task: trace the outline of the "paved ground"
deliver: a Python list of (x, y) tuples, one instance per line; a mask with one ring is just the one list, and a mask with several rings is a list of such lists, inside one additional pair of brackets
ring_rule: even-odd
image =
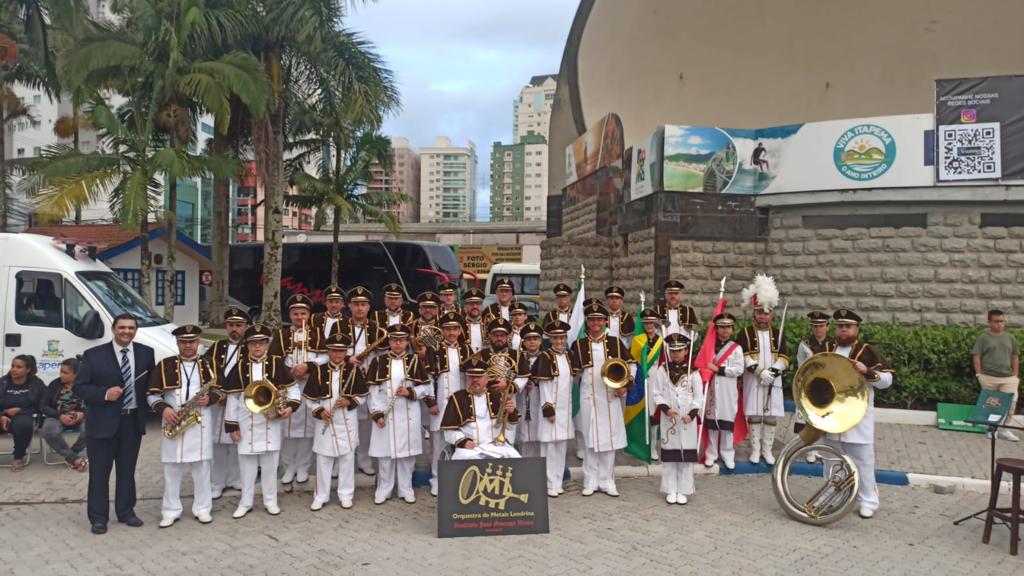
[[(810, 527), (788, 519), (776, 505), (766, 475), (700, 478), (695, 497), (687, 507), (665, 505), (657, 493), (657, 479), (620, 479), (621, 498), (578, 496), (578, 484), (569, 484), (567, 494), (550, 502), (551, 534), (490, 539), (435, 539), (435, 501), (422, 489), (415, 505), (392, 501), (382, 506), (371, 505), (369, 488), (357, 489), (356, 508), (344, 512), (335, 504), (317, 513), (308, 511), (309, 495), (282, 495), (280, 517), (268, 517), (259, 507), (242, 521), (229, 519), (237, 497), (234, 492), (216, 503), (213, 524), (205, 527), (187, 518), (166, 531), (155, 528), (160, 500), (148, 497), (136, 509), (148, 524), (137, 530), (113, 523), (107, 536), (89, 535), (81, 503), (0, 505), (0, 526), (6, 527), (0, 562), (9, 574), (244, 573), (307, 573), (354, 574), (459, 572), (590, 574), (652, 573), (652, 569), (695, 570), (709, 574), (761, 573), (818, 574), (851, 571), (858, 574), (1014, 573), (1024, 567), (1020, 559), (1007, 556), (1008, 531), (997, 527), (990, 547), (980, 544), (981, 522), (955, 527), (950, 522), (960, 514), (982, 507), (983, 495), (940, 496), (922, 489), (882, 486), (883, 510), (868, 522), (852, 515), (827, 528)], [(143, 486), (143, 493), (154, 494), (158, 486)]]

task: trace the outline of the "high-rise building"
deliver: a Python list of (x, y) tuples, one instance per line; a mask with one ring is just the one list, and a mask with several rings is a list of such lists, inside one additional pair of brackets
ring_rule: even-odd
[(517, 144), (503, 144), (497, 141), (493, 144), (491, 156), (490, 221), (544, 221), (546, 216), (547, 176), (547, 143), (543, 136), (531, 133), (524, 135)]
[(420, 222), (467, 222), (472, 220), (476, 212), (477, 168), (477, 158), (475, 144), (470, 139), (465, 147), (455, 147), (448, 137), (438, 137), (433, 147), (420, 148)]
[(392, 192), (401, 193), (409, 197), (409, 201), (402, 204), (392, 206), (388, 211), (394, 215), (399, 223), (419, 222), (420, 218), (419, 198), (420, 194), (420, 155), (410, 145), (408, 139), (400, 137), (393, 137), (391, 141), (392, 145), (392, 167), (390, 173), (385, 172), (382, 166), (375, 162), (371, 167), (373, 177), (367, 186), (366, 193)]
[(522, 137), (532, 132), (540, 135), (547, 139), (551, 110), (558, 78), (557, 74), (533, 76), (527, 85), (522, 88), (518, 97), (513, 104), (513, 143), (519, 143)]

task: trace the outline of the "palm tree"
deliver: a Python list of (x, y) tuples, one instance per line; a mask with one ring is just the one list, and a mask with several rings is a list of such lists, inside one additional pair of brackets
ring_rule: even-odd
[[(207, 7), (205, 0), (126, 0), (118, 5), (119, 21), (81, 39), (69, 55), (64, 68), (69, 85), (83, 84), (98, 89), (110, 88), (134, 98), (149, 99), (147, 124), (167, 136), (169, 154), (180, 159), (188, 156), (188, 148), (195, 144), (195, 127), (198, 116), (203, 110), (224, 121), (231, 113), (230, 98), (233, 94), (252, 110), (262, 111), (267, 108), (271, 95), (268, 82), (259, 63), (252, 55), (237, 50), (216, 56), (209, 55), (228, 39), (246, 37), (250, 26), (247, 15), (230, 7)], [(169, 173), (165, 206), (166, 277), (164, 318), (173, 320), (176, 295), (175, 283), (177, 218), (177, 179)]]
[[(409, 196), (396, 192), (366, 193), (365, 189), (373, 177), (373, 166), (378, 165), (387, 173), (392, 169), (392, 150), (389, 138), (376, 133), (368, 132), (358, 136), (351, 147), (345, 146), (341, 132), (333, 131), (322, 138), (309, 139), (307, 152), (296, 155), (288, 164), (296, 170), (291, 175), (291, 182), (300, 193), (286, 196), (285, 202), (300, 207), (332, 211), (333, 224), (331, 281), (338, 281), (340, 269), (339, 239), (341, 222), (360, 215), (380, 220), (394, 234), (398, 228), (397, 218), (387, 209), (411, 201)], [(312, 164), (318, 167), (315, 176), (297, 167)]]
[(345, 2), (337, 0), (246, 0), (247, 11), (258, 23), (258, 35), (252, 43), (251, 50), (263, 64), (273, 87), (274, 105), (269, 112), (255, 118), (252, 130), (258, 176), (265, 188), (264, 220), (263, 319), (274, 325), (280, 321), (280, 303), (282, 206), (286, 184), (284, 170), (286, 123), (291, 108), (300, 103), (317, 102), (336, 110), (350, 109), (350, 116), (380, 117), (398, 106), (397, 92), (390, 73), (382, 64), (370, 45), (354, 34), (339, 27), (345, 12)]

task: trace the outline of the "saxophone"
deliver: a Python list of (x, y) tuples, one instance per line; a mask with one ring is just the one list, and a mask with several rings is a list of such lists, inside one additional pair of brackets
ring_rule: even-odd
[[(198, 404), (200, 399), (208, 396), (209, 390), (213, 383), (213, 378), (210, 378), (206, 383), (202, 384), (198, 392), (190, 399), (180, 406), (176, 413), (180, 419), (178, 423), (174, 425), (165, 422), (162, 428), (165, 438), (172, 439), (183, 435), (188, 428), (202, 421), (201, 407)], [(202, 366), (200, 364), (200, 374), (202, 370)]]

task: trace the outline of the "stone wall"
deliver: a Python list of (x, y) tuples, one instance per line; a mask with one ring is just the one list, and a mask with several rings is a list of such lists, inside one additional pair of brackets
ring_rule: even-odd
[(612, 281), (612, 253), (621, 250), (620, 240), (616, 238), (601, 237), (596, 234), (595, 225), (597, 210), (597, 198), (592, 198), (564, 209), (562, 235), (544, 240), (541, 245), (541, 281), (542, 311), (554, 308), (552, 290), (555, 285), (563, 282), (575, 289), (579, 278), (581, 265), (586, 267), (587, 296), (603, 296), (603, 289)]
[(764, 242), (752, 241), (742, 242), (687, 240), (676, 240), (671, 242), (671, 277), (684, 283), (684, 302), (692, 306), (701, 322), (710, 321), (720, 290), (721, 278), (726, 277), (725, 297), (730, 304), (728, 309), (739, 317), (740, 293), (750, 282), (755, 273), (762, 271), (765, 249)]

